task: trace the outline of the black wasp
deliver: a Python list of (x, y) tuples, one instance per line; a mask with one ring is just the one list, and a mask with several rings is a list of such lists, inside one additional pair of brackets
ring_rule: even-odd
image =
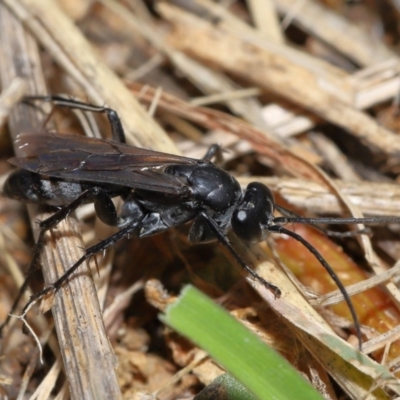
[[(357, 316), (347, 291), (334, 272), (318, 251), (299, 235), (282, 226), (288, 223), (316, 224), (321, 223), (340, 224), (400, 222), (400, 218), (393, 217), (349, 218), (303, 218), (295, 216), (281, 207), (275, 205), (274, 197), (269, 188), (258, 182), (250, 183), (244, 192), (234, 177), (210, 162), (218, 151), (218, 146), (212, 146), (203, 159), (193, 159), (149, 150), (127, 145), (121, 121), (114, 110), (56, 96), (34, 96), (24, 99), (27, 104), (36, 101), (49, 101), (58, 106), (87, 111), (107, 114), (114, 140), (106, 140), (54, 133), (20, 135), (17, 139), (17, 144), (25, 157), (11, 158), (10, 163), (19, 168), (9, 176), (2, 192), (8, 197), (23, 201), (57, 206), (58, 210), (49, 218), (40, 223), (40, 234), (31, 265), (32, 270), (39, 256), (41, 243), (45, 232), (55, 226), (71, 212), (84, 203), (93, 202), (98, 216), (105, 223), (119, 228), (118, 232), (86, 250), (85, 254), (54, 284), (33, 295), (25, 309), (35, 300), (53, 290), (58, 290), (73, 272), (87, 259), (127, 236), (146, 237), (192, 221), (189, 236), (190, 242), (199, 243), (217, 240), (225, 246), (243, 269), (255, 279), (279, 296), (279, 288), (267, 282), (249, 267), (231, 245), (226, 235), (230, 229), (243, 241), (248, 243), (261, 242), (270, 233), (281, 233), (292, 237), (303, 244), (319, 261), (336, 283), (349, 307), (356, 329), (361, 349), (361, 332)], [(124, 200), (119, 214), (111, 199), (118, 196)], [(273, 216), (275, 207), (285, 216), (277, 217)]]

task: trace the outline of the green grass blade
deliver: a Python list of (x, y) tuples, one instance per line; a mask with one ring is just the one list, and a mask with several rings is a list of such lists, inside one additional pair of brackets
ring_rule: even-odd
[(247, 388), (243, 386), (240, 382), (227, 373), (226, 373), (219, 376), (198, 394), (194, 398), (194, 400), (207, 400), (211, 399), (226, 400), (256, 400), (256, 398), (253, 394), (249, 392)]
[(206, 351), (221, 365), (252, 392), (258, 399), (297, 400), (322, 400), (321, 396), (283, 357), (267, 346), (256, 336), (210, 299), (192, 286), (187, 286), (183, 290), (179, 299), (168, 307), (165, 314), (160, 317), (164, 322)]

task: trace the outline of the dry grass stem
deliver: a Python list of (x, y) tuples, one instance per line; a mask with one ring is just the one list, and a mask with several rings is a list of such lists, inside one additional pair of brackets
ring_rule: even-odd
[[(323, 186), (321, 184), (302, 179), (270, 177), (240, 177), (239, 180), (244, 188), (250, 181), (259, 181), (264, 183), (270, 187), (287, 201), (287, 203), (296, 208), (307, 210), (312, 213), (321, 214), (339, 214), (343, 213), (343, 207), (335, 194), (333, 194)], [(389, 183), (369, 182), (354, 182), (335, 180), (340, 191), (349, 199), (352, 204), (356, 205), (364, 215), (389, 216), (391, 215), (396, 216), (400, 215), (398, 206), (400, 199), (400, 191), (398, 185)], [(379, 192), (379, 198), (375, 195)]]
[[(163, 3), (159, 7), (161, 14), (174, 25), (174, 30), (170, 37), (171, 43), (180, 50), (185, 52), (194, 57), (215, 65), (235, 75), (250, 78), (251, 83), (268, 91), (280, 94), (283, 97), (315, 113), (321, 117), (337, 125), (346, 129), (373, 149), (382, 151), (395, 159), (400, 151), (400, 145), (394, 136), (392, 132), (379, 126), (373, 119), (346, 104), (338, 95), (328, 80), (321, 82), (322, 77), (276, 52), (260, 47), (242, 38), (236, 37), (221, 29), (217, 29), (209, 24), (195, 17)], [(190, 44), (197, 43), (196, 48)], [(253, 71), (249, 76), (248, 71)]]
[[(74, 398), (117, 398), (119, 391), (113, 371), (115, 366), (114, 355), (105, 335), (101, 314), (95, 290), (87, 268), (81, 268), (80, 279), (71, 279), (67, 290), (61, 290), (55, 297), (53, 312), (61, 348), (70, 386), (71, 394)], [(46, 90), (40, 66), (37, 47), (31, 36), (26, 33), (21, 25), (10, 13), (4, 5), (0, 5), (0, 13), (3, 41), (12, 37), (16, 40), (3, 45), (2, 49), (11, 48), (11, 52), (3, 51), (1, 77), (4, 82), (18, 76), (24, 77), (29, 83), (29, 93), (45, 93)], [(79, 237), (76, 220), (70, 218), (61, 223), (46, 238), (47, 244), (42, 255), (43, 273), (45, 280), (48, 284), (52, 283), (66, 271), (83, 253), (83, 244)], [(43, 121), (39, 112), (30, 110), (28, 106), (20, 105), (10, 116), (10, 127), (13, 137), (22, 132), (30, 132), (41, 129)], [(37, 225), (34, 221), (46, 219), (46, 214), (38, 213), (31, 208), (33, 227), (37, 231)], [(106, 368), (107, 372), (100, 373), (94, 360), (99, 359)], [(24, 48), (24, 64), (18, 56), (22, 53), (20, 48)], [(96, 386), (96, 394), (92, 391)], [(18, 155), (19, 149), (14, 149)]]
[(268, 39), (275, 42), (282, 43), (284, 42), (284, 38), (281, 30), (278, 17), (275, 8), (275, 3), (271, 0), (264, 1), (262, 0), (248, 0), (247, 2), (254, 21), (254, 25), (256, 26), (258, 31)]
[[(400, 273), (400, 264), (398, 261), (392, 268), (378, 275), (369, 278), (363, 281), (350, 286), (347, 286), (346, 289), (350, 296), (363, 292), (367, 290), (383, 283), (392, 279), (392, 278), (396, 278), (395, 281), (397, 281)], [(322, 296), (315, 300), (310, 300), (310, 303), (314, 305), (321, 305), (325, 306), (339, 303), (339, 302), (343, 301), (343, 295), (340, 291), (336, 291)]]
[(61, 357), (59, 354), (56, 359), (48, 373), (45, 377), (40, 385), (32, 395), (30, 400), (34, 400), (44, 398), (49, 398), (56, 384), (57, 379), (62, 371), (62, 362)]
[(20, 102), (26, 91), (26, 83), (23, 79), (16, 77), (2, 93), (0, 97), (0, 129), (2, 128), (10, 112), (14, 106)]
[[(398, 58), (397, 54), (384, 45), (381, 41), (368, 34), (361, 28), (353, 24), (327, 7), (312, 0), (276, 0), (275, 3), (277, 8), (282, 15), (290, 14), (293, 23), (306, 31), (311, 35), (331, 45), (351, 60), (362, 66), (366, 66), (384, 61), (391, 58)], [(296, 9), (295, 13), (290, 12), (294, 9)]]

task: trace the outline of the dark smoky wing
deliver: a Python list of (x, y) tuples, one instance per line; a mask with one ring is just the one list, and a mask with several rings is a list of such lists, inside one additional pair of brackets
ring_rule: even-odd
[[(86, 160), (89, 154), (92, 158), (93, 162), (97, 162), (94, 155), (107, 156), (117, 155), (122, 156), (118, 161), (119, 166), (125, 163), (132, 163), (134, 159), (136, 164), (152, 164), (152, 166), (177, 164), (186, 164), (190, 165), (197, 164), (199, 160), (189, 158), (150, 150), (108, 140), (75, 135), (71, 135), (55, 133), (22, 134), (18, 136), (15, 143), (18, 147), (22, 157), (36, 157), (45, 154), (51, 153), (63, 155), (76, 153), (76, 158), (83, 157), (88, 169), (91, 162), (89, 158)], [(116, 158), (112, 158), (115, 162)]]
[(77, 181), (84, 181), (96, 183), (108, 183), (135, 188), (161, 191), (178, 194), (187, 192), (188, 189), (185, 184), (177, 178), (163, 173), (164, 168), (169, 165), (195, 165), (203, 161), (149, 150), (105, 140), (71, 135), (51, 134), (27, 134), (18, 136), (16, 143), (24, 157), (13, 158), (9, 161), (17, 167), (48, 176)]
[(162, 171), (147, 170), (143, 171), (113, 170), (107, 171), (101, 170), (83, 171), (77, 170), (65, 173), (53, 174), (51, 176), (73, 181), (86, 181), (92, 183), (97, 183), (102, 184), (106, 183), (128, 187), (135, 189), (141, 189), (155, 191), (173, 195), (185, 196), (189, 194), (189, 189), (187, 185), (177, 177), (163, 173)]

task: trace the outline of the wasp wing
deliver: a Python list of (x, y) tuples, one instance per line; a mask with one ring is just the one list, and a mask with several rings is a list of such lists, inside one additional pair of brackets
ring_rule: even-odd
[(150, 190), (173, 194), (187, 193), (188, 189), (186, 184), (176, 177), (164, 173), (164, 168), (170, 165), (197, 165), (206, 161), (183, 157), (136, 147), (107, 140), (74, 135), (67, 135), (54, 133), (50, 134), (26, 134), (18, 136), (16, 142), (23, 157), (16, 157), (9, 160), (11, 164), (23, 169), (47, 176), (74, 181), (84, 181), (94, 183), (105, 183), (124, 186), (133, 188)]

